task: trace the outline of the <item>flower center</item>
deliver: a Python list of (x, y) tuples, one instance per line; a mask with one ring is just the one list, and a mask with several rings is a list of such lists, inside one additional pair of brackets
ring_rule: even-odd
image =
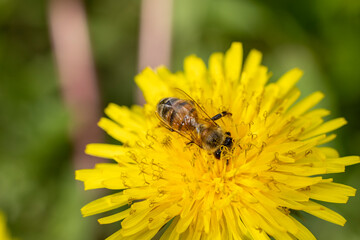
[(218, 194), (222, 192), (224, 192), (225, 185), (223, 184), (225, 184), (223, 178), (214, 178), (212, 182), (215, 190), (215, 193)]

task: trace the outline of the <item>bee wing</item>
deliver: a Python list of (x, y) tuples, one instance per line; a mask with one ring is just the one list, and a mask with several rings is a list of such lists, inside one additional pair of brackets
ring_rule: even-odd
[[(190, 134), (190, 131), (186, 131), (182, 132), (178, 130), (173, 128), (166, 122), (161, 118), (157, 112), (155, 112), (155, 114), (160, 121), (161, 124), (170, 131), (176, 132), (177, 133), (185, 138), (189, 140), (190, 143), (194, 143), (201, 148), (202, 148), (196, 141), (197, 138), (196, 137), (192, 132)], [(186, 128), (186, 127), (187, 126), (183, 127)]]
[(178, 88), (173, 89), (178, 93), (180, 98), (185, 99), (193, 103), (194, 107), (199, 111), (197, 111), (200, 116), (202, 116), (199, 118), (201, 118), (208, 121), (213, 123), (214, 125), (218, 125), (207, 113), (203, 107), (199, 104), (189, 95), (184, 91)]

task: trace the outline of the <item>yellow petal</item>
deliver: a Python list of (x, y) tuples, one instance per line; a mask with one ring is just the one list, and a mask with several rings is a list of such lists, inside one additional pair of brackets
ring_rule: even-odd
[(270, 176), (275, 180), (277, 181), (296, 188), (303, 188), (317, 183), (321, 181), (323, 179), (320, 177), (304, 177), (287, 174), (273, 172), (271, 173), (263, 173), (266, 174), (268, 176)]
[(188, 215), (190, 211), (193, 207), (194, 203), (195, 205), (195, 200), (193, 199), (187, 198), (183, 200), (182, 204), (183, 208), (181, 214), (181, 218), (183, 218)]
[(327, 143), (331, 141), (336, 138), (336, 134), (332, 134), (328, 136), (327, 137), (318, 143), (318, 145), (322, 145)]
[(127, 204), (128, 202), (128, 196), (124, 196), (122, 192), (118, 193), (106, 196), (91, 202), (84, 206), (81, 210), (81, 212), (84, 217), (92, 215), (111, 210), (118, 208)]
[(189, 237), (189, 240), (192, 239), (201, 239), (201, 235), (202, 236), (204, 231), (203, 228), (204, 227), (202, 219), (197, 219), (196, 224), (194, 228), (191, 229), (193, 229), (193, 233), (191, 237), (190, 239)]
[(110, 216), (105, 217), (98, 219), (98, 222), (101, 224), (108, 224), (116, 222), (121, 220), (129, 216), (131, 209), (129, 208), (119, 213), (114, 214)]
[(195, 203), (189, 213), (187, 214), (180, 218), (180, 219), (176, 227), (176, 231), (179, 233), (181, 233), (185, 231), (189, 226), (193, 220), (195, 216), (197, 210), (199, 206), (198, 202), (196, 205)]
[(224, 70), (224, 55), (221, 53), (215, 53), (210, 56), (209, 63), (209, 75), (212, 87), (213, 87), (213, 95), (208, 97), (215, 101), (213, 102), (217, 102), (220, 104), (224, 105), (223, 100), (224, 100), (223, 96), (224, 90), (224, 86), (223, 82), (225, 77)]
[(155, 105), (163, 98), (171, 96), (168, 84), (159, 77), (152, 69), (148, 68), (145, 68), (140, 74), (135, 77), (135, 81), (139, 87), (142, 91), (144, 96), (147, 103), (153, 106), (157, 106)]
[[(147, 219), (145, 219), (142, 221), (141, 221), (145, 216), (146, 215), (141, 212), (142, 213), (135, 213), (132, 215), (129, 216), (136, 216), (136, 218), (132, 218), (132, 220), (137, 220), (136, 223), (132, 223), (131, 226), (127, 224), (130, 222), (128, 221), (129, 217), (128, 217), (121, 223), (122, 229), (122, 233), (121, 231), (122, 236), (130, 236), (143, 231), (147, 226), (148, 222), (149, 223)], [(125, 226), (127, 227), (124, 227), (124, 223), (125, 221)]]
[(99, 144), (93, 143), (95, 144), (89, 144), (86, 146), (85, 153), (89, 155), (105, 158), (112, 159), (114, 158), (114, 156), (124, 155), (130, 150), (120, 145), (103, 144), (97, 143)]
[(117, 231), (105, 239), (106, 240), (120, 240), (125, 238), (121, 235), (121, 230), (119, 230)]
[(153, 238), (159, 230), (160, 229), (154, 229), (150, 230), (145, 227), (143, 223), (140, 224), (131, 229), (121, 229), (120, 232), (121, 238), (118, 239), (135, 240), (148, 240)]
[(279, 91), (280, 88), (275, 84), (274, 83), (270, 83), (265, 87), (263, 99), (261, 105), (261, 113), (260, 117), (266, 118), (270, 113), (272, 110), (274, 106), (274, 104), (277, 99), (277, 98)]
[(146, 240), (153, 239), (153, 238), (157, 233), (159, 230), (159, 228), (155, 229), (150, 229), (152, 230), (145, 229), (143, 233), (139, 234), (139, 236), (134, 236), (133, 240)]
[(224, 216), (229, 229), (229, 232), (233, 234), (234, 239), (241, 239), (244, 237), (238, 226), (236, 224), (236, 218), (239, 216), (234, 216), (234, 213), (232, 208), (230, 207), (232, 206), (228, 206), (223, 209)]
[(331, 158), (339, 158), (339, 154), (338, 151), (332, 148), (328, 147), (320, 147), (322, 148), (317, 148), (328, 157)]
[(338, 203), (346, 203), (348, 199), (349, 196), (355, 196), (356, 189), (352, 188), (352, 187), (341, 184), (330, 182), (328, 183), (319, 183), (311, 186), (307, 193), (308, 196), (314, 199), (324, 201)]
[(124, 106), (119, 106), (115, 104), (111, 103), (106, 107), (105, 111), (106, 115), (118, 123), (129, 131), (133, 131), (136, 132), (141, 133), (145, 132), (143, 126), (145, 122), (143, 118), (139, 115), (130, 110), (128, 107)]
[(347, 123), (347, 121), (343, 118), (338, 118), (324, 123), (320, 126), (308, 132), (301, 136), (301, 139), (305, 139), (322, 134), (332, 131), (341, 127)]
[(261, 93), (263, 92), (264, 86), (265, 84), (268, 80), (270, 76), (269, 75), (267, 72), (268, 71), (267, 67), (263, 66), (259, 66), (259, 67), (254, 78), (250, 79), (247, 85), (247, 88), (248, 94), (256, 93), (255, 96), (257, 96)]
[[(127, 189), (123, 191), (124, 193), (125, 194), (132, 197), (132, 198), (139, 199), (146, 199), (158, 193), (157, 189), (155, 189), (147, 187), (136, 187), (138, 188), (132, 187), (131, 189)], [(133, 207), (142, 206), (140, 203), (136, 203)], [(145, 204), (146, 206), (145, 201), (141, 203), (144, 204)]]
[(238, 82), (240, 78), (240, 75), (242, 64), (243, 53), (242, 44), (238, 42), (234, 42), (226, 53), (225, 56), (224, 64), (225, 68), (225, 72), (227, 79), (231, 82)]
[[(274, 231), (286, 231), (286, 230), (285, 226), (280, 225), (278, 221), (277, 223), (277, 219), (273, 218), (276, 216), (274, 216), (270, 213), (271, 207), (263, 206), (263, 204), (256, 203), (248, 206), (252, 208), (252, 210), (256, 212), (255, 216), (258, 214), (262, 218), (266, 219), (270, 224), (273, 229), (274, 227)], [(255, 218), (254, 220), (256, 220)]]
[(305, 145), (305, 143), (301, 141), (293, 141), (291, 142), (287, 142), (278, 144), (274, 144), (267, 146), (266, 147), (266, 151), (271, 152), (278, 152), (278, 154), (286, 154), (290, 151), (295, 151), (299, 148)]
[(191, 55), (186, 58), (184, 62), (184, 72), (187, 78), (190, 82), (190, 83), (196, 87), (199, 86), (205, 87), (207, 85), (206, 82), (206, 77), (207, 71), (206, 66), (202, 59), (199, 58), (194, 55)]
[(245, 76), (248, 78), (252, 78), (253, 76), (257, 71), (259, 66), (260, 66), (262, 58), (262, 53), (257, 50), (253, 49), (252, 49), (247, 57), (245, 62), (244, 64), (244, 68), (243, 73), (247, 75)]
[[(251, 234), (251, 235), (254, 240), (270, 240), (270, 238), (267, 234), (263, 229), (259, 229), (251, 228), (249, 229)], [(264, 222), (263, 220), (262, 224)]]
[(223, 82), (224, 78), (224, 68), (223, 63), (224, 55), (221, 53), (215, 53), (211, 55), (209, 59), (209, 71), (210, 77), (215, 86), (223, 85), (221, 83)]
[(266, 239), (270, 239), (266, 233), (267, 233), (273, 236), (276, 231), (269, 223), (268, 221), (265, 221), (263, 217), (258, 215), (258, 213), (253, 210), (249, 208), (242, 208), (238, 210), (240, 210), (242, 218), (242, 220), (247, 228), (249, 232), (249, 233), (253, 239), (257, 239), (261, 240)]
[(294, 68), (283, 75), (276, 83), (280, 90), (278, 96), (280, 98), (284, 97), (295, 85), (299, 80), (303, 74), (303, 73), (304, 72), (297, 68)]
[(330, 163), (338, 164), (346, 166), (356, 164), (360, 162), (360, 160), (359, 156), (346, 156), (348, 157), (335, 158), (331, 158), (327, 159), (327, 162)]
[(165, 231), (161, 237), (160, 240), (166, 240), (179, 239), (179, 235), (175, 230), (175, 228), (179, 219), (179, 217), (175, 217), (171, 222), (171, 223), (167, 229)]
[(319, 167), (317, 168), (312, 166), (308, 166), (300, 164), (287, 164), (289, 165), (284, 164), (274, 166), (274, 169), (279, 172), (286, 172), (290, 174), (294, 174), (300, 176), (311, 176), (328, 173), (326, 168), (324, 167)]
[[(217, 240), (221, 240), (221, 234), (219, 228), (220, 230), (220, 221), (215, 211), (212, 211), (210, 223), (210, 234), (208, 236), (212, 237), (212, 238)], [(210, 237), (209, 239), (211, 239)]]
[(325, 95), (320, 92), (316, 92), (314, 93), (302, 100), (288, 111), (286, 114), (289, 115), (296, 116), (296, 117), (301, 115), (317, 104), (317, 103), (321, 101), (321, 100), (324, 96)]
[(110, 136), (119, 141), (123, 143), (126, 143), (130, 145), (133, 145), (136, 140), (138, 139), (134, 134), (129, 132), (112, 121), (106, 118), (101, 118), (99, 122), (98, 121), (98, 126), (100, 127), (107, 132)]
[[(122, 235), (126, 236), (130, 235), (135, 233), (133, 232), (136, 228), (136, 226), (140, 225), (141, 229), (146, 227), (148, 223), (149, 223), (147, 218), (146, 217), (149, 212), (150, 212), (151, 208), (149, 207), (149, 203), (148, 201), (144, 201), (147, 205), (148, 206), (143, 209), (134, 209), (134, 205), (139, 203), (136, 203), (131, 206), (132, 211), (130, 211), (130, 215), (125, 219), (122, 221), (121, 225), (123, 229), (128, 229), (125, 234)], [(135, 231), (136, 232), (139, 230)]]
[(338, 225), (344, 226), (344, 225), (346, 221), (341, 215), (321, 205), (311, 201), (309, 202), (304, 202), (303, 204), (307, 207), (316, 207), (319, 209), (315, 210), (307, 210), (305, 209), (304, 211), (317, 217), (327, 221), (330, 222), (334, 223)]
[(295, 159), (293, 158), (281, 155), (277, 155), (277, 160), (278, 160), (285, 163), (294, 163), (295, 161)]
[(140, 177), (134, 178), (136, 177), (130, 178), (128, 178), (124, 176), (119, 176), (115, 178), (108, 178), (103, 180), (102, 183), (103, 188), (105, 188), (115, 190), (126, 189), (132, 187), (140, 187), (146, 185), (146, 184), (142, 178)]
[(331, 112), (325, 109), (315, 109), (311, 111), (304, 114), (303, 117), (306, 118), (321, 118), (329, 115), (330, 113)]
[(293, 221), (296, 225), (298, 229), (298, 232), (293, 234), (297, 239), (302, 240), (316, 240), (315, 236), (304, 226), (293, 217), (291, 216), (289, 216)]
[(211, 213), (211, 211), (205, 211), (203, 215), (204, 230), (206, 234), (208, 234), (210, 230)]
[(171, 208), (171, 206), (167, 205), (163, 204), (165, 205), (160, 206), (157, 208), (153, 210), (148, 214), (147, 218), (152, 220), (149, 220), (148, 228), (151, 229), (159, 228), (166, 224), (168, 220), (168, 216), (169, 217), (165, 209), (169, 207)]
[(295, 234), (298, 230), (297, 225), (293, 222), (289, 216), (282, 212), (278, 209), (272, 208), (267, 208), (268, 211), (277, 223), (286, 229), (286, 231), (291, 232), (289, 233)]
[[(171, 73), (166, 67), (162, 66), (161, 66), (157, 68), (156, 71), (158, 75), (161, 79), (162, 81), (167, 83), (167, 85), (171, 88), (170, 91), (174, 90), (174, 88), (179, 88), (186, 92), (190, 91), (189, 90), (189, 85), (184, 77), (184, 75), (180, 73)], [(169, 95), (166, 97), (171, 96), (173, 95)]]
[(289, 199), (295, 201), (308, 201), (309, 199), (309, 197), (307, 195), (300, 191), (295, 190), (282, 184), (276, 184), (276, 187), (281, 191), (278, 196), (282, 198)]
[[(118, 164), (106, 163), (102, 163), (96, 165), (95, 169), (85, 169), (76, 171), (76, 175), (75, 178), (84, 182), (85, 190), (99, 188), (118, 189), (122, 189), (130, 187), (134, 188), (146, 185), (142, 176), (139, 175), (140, 171), (134, 165), (126, 166), (121, 166)], [(130, 174), (132, 177), (128, 177)]]

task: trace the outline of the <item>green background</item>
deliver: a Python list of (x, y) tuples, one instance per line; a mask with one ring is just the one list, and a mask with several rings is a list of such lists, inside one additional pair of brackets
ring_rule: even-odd
[[(80, 240), (103, 239), (118, 228), (118, 223), (99, 227), (95, 217), (81, 218), (80, 208), (87, 202), (107, 192), (84, 192), (80, 183), (75, 182), (71, 160), (72, 148), (68, 128), (72, 124), (71, 117), (61, 98), (60, 85), (49, 36), (48, 19), (48, 2), (44, 0), (29, 1), (11, 0), (0, 0), (0, 208), (7, 214), (9, 228), (13, 235), (22, 239), (36, 240), (49, 239), (69, 239)], [(184, 57), (194, 53), (207, 61), (210, 54), (216, 51), (225, 51), (234, 40), (243, 42), (246, 55), (253, 47), (264, 53), (263, 64), (269, 67), (274, 80), (293, 67), (300, 67), (305, 73), (298, 85), (304, 96), (320, 89), (327, 96), (320, 105), (332, 110), (331, 118), (343, 116), (349, 121), (348, 125), (337, 131), (338, 137), (332, 144), (343, 155), (359, 155), (360, 137), (360, 59), (360, 1), (322, 0), (310, 1), (266, 0), (175, 0), (173, 7), (173, 33), (171, 65), (171, 71), (181, 70)], [(85, 4), (101, 99), (102, 109), (111, 101), (121, 105), (133, 104), (135, 84), (132, 79), (137, 73), (140, 1), (88, 0)], [(343, 228), (308, 215), (301, 213), (302, 222), (320, 239), (360, 239), (360, 202), (359, 195), (350, 199), (347, 205), (326, 204), (343, 215), (348, 221)], [(344, 173), (333, 176), (336, 181), (360, 188), (360, 166), (352, 166)]]

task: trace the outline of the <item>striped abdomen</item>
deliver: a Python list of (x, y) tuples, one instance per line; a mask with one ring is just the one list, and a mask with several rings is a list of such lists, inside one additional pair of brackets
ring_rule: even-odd
[(157, 112), (164, 122), (168, 124), (172, 129), (180, 131), (193, 131), (197, 125), (197, 121), (198, 117), (196, 109), (192, 103), (193, 102), (171, 97), (161, 99), (157, 106)]

